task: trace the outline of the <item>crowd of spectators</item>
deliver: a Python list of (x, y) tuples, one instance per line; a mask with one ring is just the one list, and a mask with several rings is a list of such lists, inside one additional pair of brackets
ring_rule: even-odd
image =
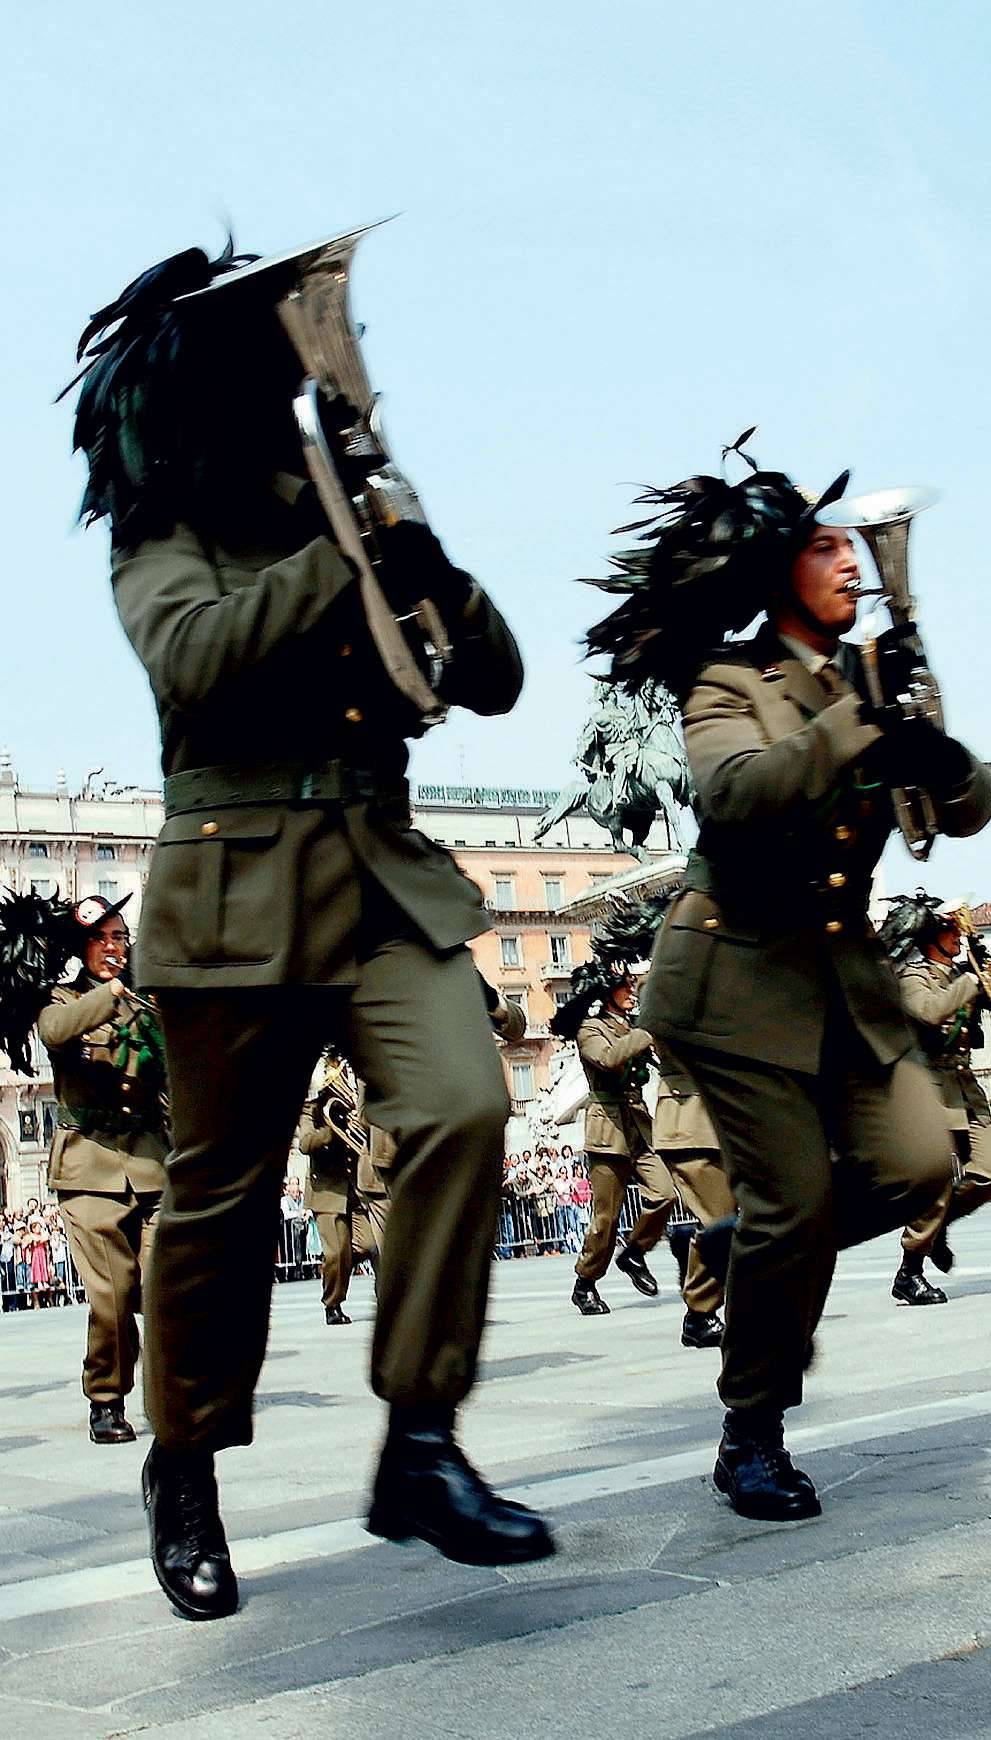
[[(542, 1145), (504, 1158), (500, 1223), (495, 1256), (499, 1259), (580, 1251), (592, 1209), (591, 1192), (585, 1160), (567, 1145), (559, 1149)], [(37, 1198), (29, 1198), (24, 1209), (0, 1209), (0, 1295), (4, 1312), (60, 1306), (80, 1301), (83, 1296), (72, 1264), (62, 1217), (54, 1204), (42, 1205)], [(300, 1279), (318, 1274), (323, 1257), (314, 1216), (306, 1206), (299, 1177), (289, 1175), (283, 1185), (275, 1270), (280, 1279)]]
[(61, 1215), (54, 1204), (41, 1205), (37, 1198), (29, 1198), (24, 1210), (0, 1210), (0, 1291), (3, 1312), (66, 1305), (75, 1301), (79, 1295)]
[(591, 1188), (584, 1156), (576, 1155), (569, 1144), (559, 1148), (540, 1144), (534, 1151), (527, 1149), (504, 1158), (499, 1237), (496, 1249), (497, 1258), (520, 1257), (535, 1251), (539, 1256), (580, 1251), (591, 1215)]

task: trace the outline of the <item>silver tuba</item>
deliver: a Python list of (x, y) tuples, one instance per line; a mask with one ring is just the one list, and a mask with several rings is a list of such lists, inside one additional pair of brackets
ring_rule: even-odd
[[(913, 518), (938, 500), (937, 492), (927, 487), (902, 487), (841, 499), (822, 509), (816, 517), (824, 525), (852, 529), (867, 543), (880, 583), (877, 587), (858, 585), (856, 596), (877, 596), (885, 601), (895, 627), (915, 623), (915, 603), (909, 586), (908, 541)], [(931, 795), (921, 787), (894, 788), (892, 797), (896, 820), (911, 855), (920, 862), (927, 858), (938, 831), (935, 807)], [(916, 631), (907, 643), (916, 660), (906, 691), (898, 698), (905, 717), (924, 718), (942, 730), (943, 716), (939, 687), (928, 663), (922, 640)], [(867, 635), (859, 647), (872, 703), (881, 706), (883, 699), (877, 665), (876, 636)]]
[[(333, 239), (300, 257), (296, 283), (278, 304), (278, 312), (307, 374), (293, 405), (310, 473), (337, 543), (356, 567), (367, 622), (378, 652), (394, 684), (428, 724), (440, 723), (448, 711), (438, 692), (444, 668), (451, 658), (450, 640), (433, 601), (423, 598), (411, 614), (397, 619), (376, 576), (376, 528), (405, 520), (427, 523), (416, 492), (393, 463), (384, 438), (376, 395), (370, 386), (350, 305), (350, 274), (354, 254), (360, 240), (375, 224)], [(342, 412), (328, 434), (328, 412), (335, 402)]]

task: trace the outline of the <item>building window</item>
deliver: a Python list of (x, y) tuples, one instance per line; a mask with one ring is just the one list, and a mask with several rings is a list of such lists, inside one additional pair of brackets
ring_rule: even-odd
[(533, 1079), (533, 1066), (529, 1063), (513, 1063), (511, 1067), (512, 1073), (512, 1097), (515, 1101), (524, 1102), (532, 1100), (534, 1096)]
[(497, 845), (497, 841), (494, 839), (486, 839), (484, 843), (486, 847), (494, 847)]
[(501, 941), (501, 963), (504, 968), (519, 968), (521, 964), (520, 951), (520, 939), (515, 936), (502, 936)]
[(563, 878), (559, 876), (544, 876), (545, 905), (548, 911), (556, 911), (562, 904), (564, 892)]
[(613, 873), (607, 872), (600, 872), (591, 874), (591, 886), (598, 886), (610, 880)]
[(43, 1126), (43, 1134), (42, 1138), (45, 1145), (50, 1145), (54, 1138), (57, 1126), (57, 1101), (45, 1098), (41, 1103)]
[(496, 909), (502, 911), (510, 911), (515, 910), (516, 901), (515, 892), (515, 878), (511, 875), (502, 876), (496, 875), (494, 879), (495, 903)]
[(34, 859), (47, 859), (49, 854), (47, 844), (43, 842), (29, 842), (27, 852), (28, 857)]
[(569, 988), (565, 990), (559, 989), (555, 989), (553, 993), (554, 1001), (556, 1008), (560, 1009), (570, 1000), (572, 993)]
[(459, 846), (464, 847), (468, 844), (465, 838), (455, 838), (454, 844), (456, 848)]
[(118, 883), (114, 880), (102, 879), (98, 881), (98, 894), (109, 902), (113, 903), (118, 899)]
[(42, 898), (48, 899), (52, 897), (54, 890), (54, 885), (52, 880), (47, 878), (31, 878), (31, 891), (35, 894)]
[(571, 957), (570, 936), (566, 934), (551, 934), (549, 938), (550, 952), (550, 958), (552, 965), (562, 967), (571, 965)]
[(95, 856), (97, 861), (114, 861), (116, 856), (114, 845), (104, 843), (96, 845)]

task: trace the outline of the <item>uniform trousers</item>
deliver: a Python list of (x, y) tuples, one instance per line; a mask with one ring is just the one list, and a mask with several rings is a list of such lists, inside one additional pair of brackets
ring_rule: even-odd
[(613, 1255), (626, 1189), (634, 1177), (641, 1187), (643, 1209), (627, 1240), (645, 1252), (654, 1248), (663, 1234), (668, 1219), (677, 1202), (677, 1194), (668, 1168), (656, 1153), (645, 1149), (635, 1159), (625, 1155), (588, 1151), (587, 1160), (592, 1196), (592, 1216), (574, 1271), (581, 1280), (595, 1282), (605, 1274)]
[[(356, 1263), (378, 1256), (378, 1245), (364, 1204), (344, 1174), (338, 1200), (331, 1205), (312, 1209), (323, 1252), (322, 1280), (322, 1305), (326, 1310), (343, 1305)], [(321, 1201), (329, 1204), (332, 1193), (324, 1184), (321, 1189)]]
[[(736, 1205), (718, 1154), (707, 1150), (670, 1149), (662, 1152), (673, 1177), (685, 1209), (697, 1218), (703, 1227), (734, 1214)], [(687, 1310), (708, 1315), (717, 1312), (723, 1303), (724, 1285), (706, 1268), (693, 1241), (690, 1247), (683, 1296)]]
[(138, 1195), (130, 1188), (120, 1195), (61, 1190), (57, 1194), (72, 1256), (85, 1291), (89, 1307), (86, 1351), (81, 1382), (85, 1396), (93, 1403), (104, 1404), (120, 1401), (132, 1391), (140, 1343), (135, 1316), (142, 1310), (142, 1275), (146, 1273), (161, 1199), (157, 1193)]
[(838, 1249), (875, 1237), (914, 1218), (949, 1181), (951, 1160), (944, 1110), (925, 1065), (909, 1056), (888, 1067), (878, 1065), (848, 1019), (839, 1018), (825, 1046), (817, 1077), (686, 1044), (666, 1036), (666, 1043), (696, 1082), (719, 1138), (722, 1161), (741, 1218), (734, 1236), (727, 1285), (720, 1396), (727, 1408), (783, 1409), (800, 1404), (808, 1347), (825, 1305)]
[(328, 1039), (337, 1041), (366, 1085), (366, 1116), (398, 1142), (390, 1174), (391, 1208), (381, 1258), (371, 1377), (374, 1392), (391, 1403), (455, 1406), (472, 1385), (482, 1331), (498, 1212), (507, 1095), (478, 978), (466, 948), (438, 957), (419, 939), (407, 937), (380, 943), (359, 966), (355, 989), (287, 985), (244, 989), (161, 989), (157, 993), (171, 1079), (174, 1148), (166, 1163), (166, 1185), (146, 1297), (146, 1409), (156, 1435), (165, 1448), (215, 1450), (252, 1439), (252, 1398), (266, 1347), (273, 1275), (272, 1247), (287, 1152), (314, 1066)]
[(963, 1173), (962, 1180), (956, 1184), (947, 1183), (925, 1213), (903, 1229), (901, 1244), (906, 1254), (928, 1257), (941, 1231), (957, 1220), (967, 1216), (991, 1201), (991, 1125), (972, 1124), (968, 1130), (951, 1131), (950, 1136), (957, 1148)]

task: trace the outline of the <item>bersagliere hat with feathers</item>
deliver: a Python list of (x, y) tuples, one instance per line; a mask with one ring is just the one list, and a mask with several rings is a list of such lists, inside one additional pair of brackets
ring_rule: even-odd
[(610, 558), (612, 575), (582, 580), (607, 592), (627, 594), (622, 603), (587, 633), (588, 652), (610, 657), (610, 679), (634, 689), (653, 678), (683, 698), (703, 655), (728, 635), (739, 633), (771, 604), (786, 582), (790, 563), (808, 535), (819, 511), (844, 493), (850, 474), (844, 471), (820, 496), (811, 500), (785, 473), (762, 471), (744, 447), (756, 431), (752, 426), (722, 451), (723, 461), (736, 454), (747, 469), (736, 484), (722, 476), (696, 475), (668, 487), (645, 486), (634, 502), (652, 509), (648, 515), (618, 528), (614, 535), (637, 534), (636, 545)]
[(661, 894), (640, 902), (622, 902), (598, 924), (592, 939), (592, 958), (576, 969), (571, 976), (571, 997), (557, 1011), (550, 1024), (552, 1034), (563, 1040), (574, 1040), (582, 1023), (598, 1004), (607, 1002), (612, 992), (631, 972), (636, 964), (650, 959), (657, 931), (665, 916), (671, 901), (681, 885), (679, 880)]
[(914, 949), (922, 949), (935, 940), (940, 930), (940, 921), (945, 915), (946, 909), (940, 896), (927, 894), (920, 886), (913, 895), (898, 895), (888, 898), (889, 910), (878, 931), (880, 941), (895, 962), (903, 961)]

